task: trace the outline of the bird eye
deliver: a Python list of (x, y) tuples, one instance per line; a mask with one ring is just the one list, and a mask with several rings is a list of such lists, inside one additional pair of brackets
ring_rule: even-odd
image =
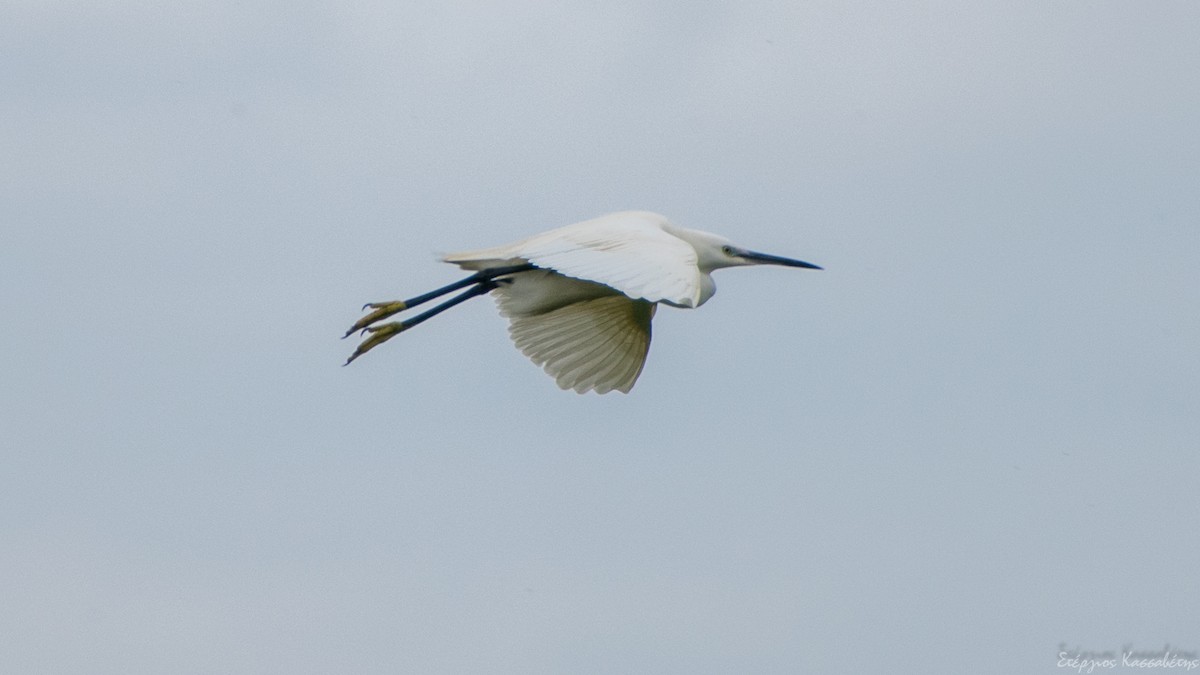
[(726, 245), (721, 248), (723, 253), (729, 256), (734, 256), (734, 250), (732, 246)]

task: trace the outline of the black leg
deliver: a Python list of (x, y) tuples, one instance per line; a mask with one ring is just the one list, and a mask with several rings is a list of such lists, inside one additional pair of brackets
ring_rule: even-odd
[(404, 321), (365, 327), (364, 332), (370, 333), (370, 337), (363, 341), (343, 365), (348, 365), (354, 360), (363, 354), (394, 336), (423, 322), (430, 318), (474, 297), (485, 294), (496, 288), (500, 281), (489, 278), (484, 280), (475, 282), (475, 286), (447, 301), (436, 306), (429, 310)]
[(496, 287), (497, 282), (490, 279), (482, 281), (475, 281), (475, 286), (453, 298), (405, 321), (384, 324), (363, 328), (364, 332), (372, 334), (358, 346), (354, 352), (343, 365), (348, 365), (354, 360), (363, 354), (401, 332), (417, 325), (436, 315), (472, 298), (489, 292)]
[(374, 310), (360, 319), (345, 333), (344, 338), (377, 322), (405, 310), (422, 304), (456, 290), (505, 275), (535, 269), (533, 264), (525, 264), (482, 270), (464, 279), (407, 300), (372, 303), (363, 306), (364, 311), (369, 308)]
[[(474, 297), (488, 293), (497, 287), (497, 281), (489, 280), (478, 282), (474, 287), (458, 295), (453, 298), (407, 320), (399, 322), (405, 330), (414, 327), (430, 318)], [(365, 329), (371, 332), (377, 331), (375, 327)]]

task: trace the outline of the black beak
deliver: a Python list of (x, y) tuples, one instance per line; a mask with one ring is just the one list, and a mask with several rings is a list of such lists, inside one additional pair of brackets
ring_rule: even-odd
[(740, 257), (758, 263), (818, 270), (822, 270), (822, 267), (806, 262), (794, 259), (751, 251), (742, 250), (739, 254)]

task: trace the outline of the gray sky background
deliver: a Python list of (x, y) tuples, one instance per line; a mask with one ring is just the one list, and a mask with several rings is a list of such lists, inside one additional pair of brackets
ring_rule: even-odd
[[(856, 3), (58, 2), (15, 0), (0, 8), (0, 451), (0, 671), (8, 673), (860, 673), (1055, 673), (1058, 650), (1200, 649), (1200, 122), (1200, 4), (1193, 2)], [(718, 295), (698, 311), (659, 311), (649, 363), (632, 395), (565, 393), (513, 348), (491, 301), (475, 301), (341, 368), (353, 344), (338, 339), (363, 302), (408, 296), (459, 278), (435, 253), (496, 244), (617, 209), (659, 210), (681, 225), (719, 232), (746, 246), (824, 264), (824, 273), (767, 268), (718, 272)]]

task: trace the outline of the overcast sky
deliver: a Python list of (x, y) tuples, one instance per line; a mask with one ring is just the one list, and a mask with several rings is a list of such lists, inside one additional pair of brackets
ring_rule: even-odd
[[(1200, 650), (1200, 4), (1190, 1), (884, 2), (183, 2), (8, 0), (0, 10), (0, 597), (0, 671), (7, 673), (1059, 673), (1059, 651)], [(565, 393), (513, 348), (491, 300), (475, 300), (341, 368), (354, 344), (338, 339), (364, 302), (410, 296), (460, 278), (436, 253), (491, 245), (624, 208), (651, 210), (755, 249), (820, 263), (825, 272), (767, 268), (718, 271), (718, 295), (699, 310), (660, 310), (648, 363), (631, 395)]]

